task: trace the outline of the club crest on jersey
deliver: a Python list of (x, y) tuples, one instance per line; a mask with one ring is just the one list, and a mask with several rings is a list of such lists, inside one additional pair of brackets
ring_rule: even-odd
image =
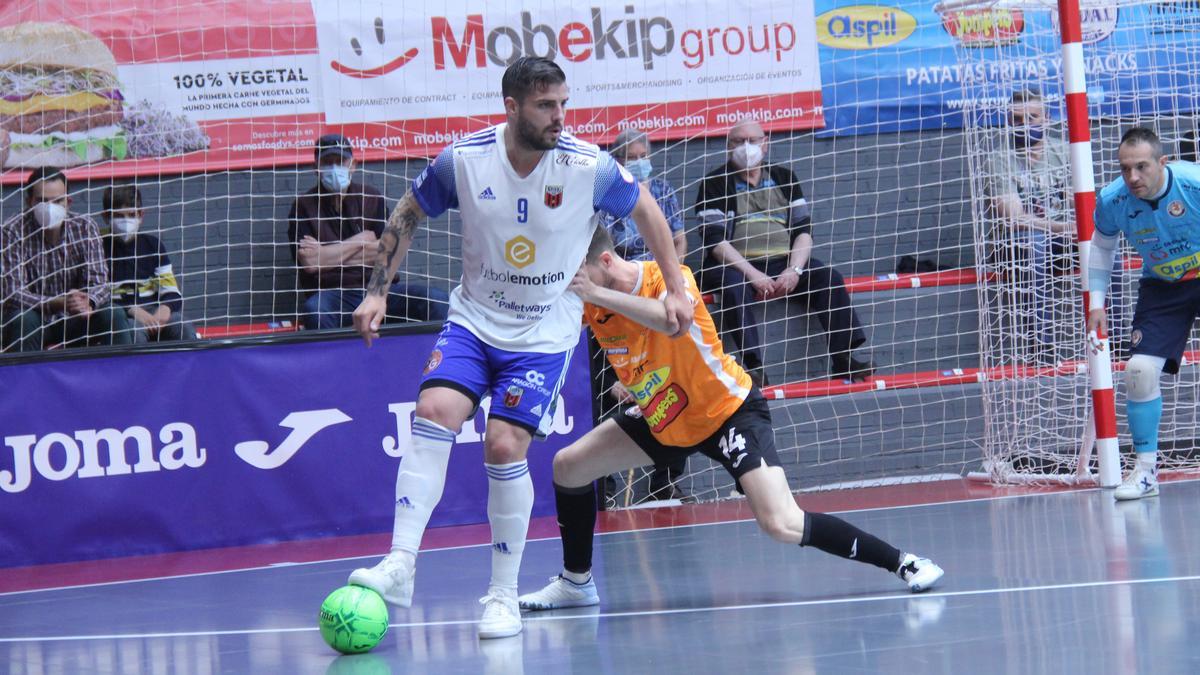
[(1141, 343), (1143, 336), (1141, 329), (1136, 329), (1131, 332), (1130, 338), (1131, 346), (1136, 347)]
[(562, 203), (563, 195), (563, 185), (546, 185), (544, 195), (544, 205), (551, 209), (559, 207)]
[(1170, 203), (1167, 208), (1168, 214), (1174, 217), (1181, 217), (1187, 211), (1181, 201), (1175, 200)]
[(505, 407), (513, 408), (518, 406), (524, 393), (523, 389), (515, 385), (510, 385), (505, 392), (503, 403)]
[(443, 359), (443, 353), (438, 349), (432, 350), (432, 352), (426, 364), (423, 374), (427, 374), (439, 367)]

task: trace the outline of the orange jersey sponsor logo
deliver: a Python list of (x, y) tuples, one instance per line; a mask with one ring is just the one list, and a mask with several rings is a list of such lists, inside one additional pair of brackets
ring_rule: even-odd
[(646, 407), (652, 397), (666, 382), (670, 375), (671, 368), (667, 366), (652, 371), (644, 376), (640, 381), (628, 388), (630, 392), (641, 407)]
[(672, 383), (657, 396), (644, 406), (644, 414), (646, 422), (654, 433), (658, 433), (662, 431), (679, 416), (688, 405), (689, 401), (685, 391), (678, 384)]

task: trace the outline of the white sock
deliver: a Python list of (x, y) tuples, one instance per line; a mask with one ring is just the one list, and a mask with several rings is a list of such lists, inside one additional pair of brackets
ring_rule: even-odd
[(1136, 462), (1138, 467), (1152, 474), (1156, 474), (1157, 452), (1140, 452), (1136, 454)]
[(590, 572), (578, 573), (569, 571), (564, 569), (560, 574), (565, 579), (577, 585), (585, 585), (591, 578)]
[(399, 467), (396, 484), (396, 496), (392, 551), (404, 551), (415, 556), (433, 510), (441, 498), (445, 482), (449, 455), (456, 433), (431, 421), (418, 417), (413, 420), (410, 446), (403, 456)]
[(489, 483), (488, 514), (492, 535), (492, 573), (490, 586), (515, 592), (534, 498), (534, 492), (526, 461), (503, 464), (485, 464)]

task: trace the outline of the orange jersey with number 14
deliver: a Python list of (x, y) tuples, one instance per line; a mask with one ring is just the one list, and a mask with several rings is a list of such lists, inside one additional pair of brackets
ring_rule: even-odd
[[(686, 447), (698, 444), (716, 431), (741, 406), (752, 386), (749, 376), (732, 356), (725, 353), (711, 317), (687, 267), (680, 266), (688, 294), (693, 298), (695, 310), (694, 321), (687, 335), (674, 338), (641, 325), (617, 313), (589, 303), (585, 305), (584, 316), (620, 380), (633, 395), (655, 437), (665, 445)], [(661, 300), (666, 295), (666, 286), (658, 263), (648, 261), (639, 263), (641, 272), (632, 294)]]

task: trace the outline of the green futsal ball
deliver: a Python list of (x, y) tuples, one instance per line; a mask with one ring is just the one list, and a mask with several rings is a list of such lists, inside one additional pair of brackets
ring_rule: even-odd
[(387, 632), (389, 619), (386, 604), (380, 595), (371, 589), (355, 585), (347, 585), (332, 592), (322, 603), (319, 615), (319, 627), (321, 635), (327, 644), (335, 650), (344, 654), (355, 654), (367, 652), (376, 646)]

